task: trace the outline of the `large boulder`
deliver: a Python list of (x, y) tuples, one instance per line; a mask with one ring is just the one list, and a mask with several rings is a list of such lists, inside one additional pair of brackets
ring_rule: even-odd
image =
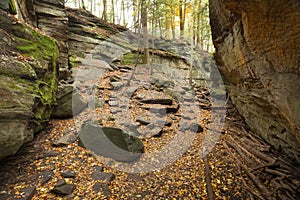
[(283, 152), (291, 159), (300, 163), (300, 105), (299, 101), (300, 97), (300, 60), (300, 0), (280, 0), (266, 1), (254, 0), (250, 1), (238, 0), (210, 0), (210, 15), (214, 45), (216, 49), (215, 57), (219, 68), (224, 76), (227, 80), (228, 90), (233, 101), (240, 113), (244, 116), (247, 123), (253, 131), (272, 144), (275, 149)]
[(54, 109), (52, 116), (52, 117), (57, 118), (70, 118), (80, 113), (87, 107), (87, 103), (83, 98), (80, 92), (75, 88), (73, 84), (62, 84), (58, 86), (57, 99), (57, 104)]
[(144, 151), (144, 146), (142, 142), (138, 138), (133, 135), (122, 130), (118, 128), (108, 127), (100, 127), (99, 125), (95, 125), (91, 123), (87, 123), (87, 124), (83, 126), (79, 133), (79, 144), (84, 147), (94, 152), (98, 155), (113, 159), (122, 162), (133, 162), (137, 160), (141, 156)]
[(55, 41), (46, 36), (39, 34), (29, 27), (19, 23), (14, 19), (9, 17), (1, 11), (0, 16), (0, 44), (1, 48), (0, 65), (0, 93), (1, 97), (0, 108), (0, 159), (6, 156), (16, 153), (21, 146), (32, 139), (34, 134), (42, 129), (50, 118), (56, 100), (55, 95), (57, 88), (57, 61), (58, 49)]

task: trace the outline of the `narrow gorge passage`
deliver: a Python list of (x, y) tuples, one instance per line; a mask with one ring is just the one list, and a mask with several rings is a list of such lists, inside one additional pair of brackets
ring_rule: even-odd
[(210, 199), (299, 199), (300, 193), (300, 56), (300, 0), (248, 1), (238, 0), (36, 0), (0, 0), (0, 200), (58, 199), (71, 200), (109, 199), (114, 200), (125, 199)]
[[(224, 196), (240, 199), (257, 199), (273, 198), (275, 191), (290, 198), (296, 198), (298, 193), (298, 178), (299, 170), (288, 164), (275, 154), (271, 152), (271, 147), (253, 134), (245, 124), (243, 119), (229, 100), (226, 105), (227, 111), (226, 121), (221, 136), (212, 152), (205, 158), (201, 157), (201, 149), (208, 130), (211, 113), (209, 91), (197, 85), (193, 88), (182, 85), (176, 85), (175, 82), (186, 82), (187, 80), (160, 79), (161, 83), (157, 81), (142, 81), (147, 80), (149, 69), (137, 67), (134, 77), (130, 76), (133, 72), (131, 66), (117, 66), (115, 70), (105, 72), (93, 88), (93, 98), (87, 109), (73, 119), (59, 120), (51, 120), (49, 126), (15, 156), (8, 158), (2, 167), (1, 178), (1, 191), (13, 191), (15, 198), (54, 199), (60, 194), (67, 194), (66, 199), (164, 199), (168, 197), (190, 199), (220, 199)], [(121, 163), (111, 159), (96, 155), (78, 144), (76, 133), (78, 123), (87, 123), (93, 121), (104, 127), (119, 127), (132, 132), (143, 141), (146, 153), (159, 150), (173, 139), (177, 134), (186, 134), (193, 116), (200, 116), (192, 129), (196, 136), (183, 155), (169, 165), (154, 171), (136, 173), (135, 163)], [(138, 169), (150, 169), (151, 164), (157, 167), (159, 162), (165, 162), (163, 157), (154, 157), (150, 160), (143, 160), (143, 155)], [(173, 156), (170, 152), (182, 151), (180, 145), (173, 149), (165, 148), (160, 156)], [(84, 98), (92, 97), (88, 86), (82, 89)], [(176, 99), (176, 95), (171, 93), (171, 88), (183, 95), (182, 102)], [(66, 187), (57, 186), (57, 182), (65, 179), (65, 186), (74, 186), (71, 190)], [(188, 70), (178, 69), (173, 69), (180, 74)], [(189, 109), (192, 101), (194, 107), (187, 112), (182, 109)], [(154, 77), (159, 70), (154, 68)], [(129, 167), (133, 171), (123, 171)], [(200, 113), (192, 114), (195, 110)], [(130, 86), (127, 85), (130, 77)]]

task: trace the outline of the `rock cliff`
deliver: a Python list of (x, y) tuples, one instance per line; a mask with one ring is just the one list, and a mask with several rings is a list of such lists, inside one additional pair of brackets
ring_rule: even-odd
[(35, 133), (41, 130), (49, 119), (51, 115), (53, 107), (56, 101), (55, 95), (57, 86), (57, 63), (58, 49), (55, 41), (52, 39), (37, 32), (31, 28), (18, 22), (13, 17), (8, 17), (6, 13), (0, 10), (0, 44), (1, 48), (0, 57), (0, 94), (1, 98), (0, 107), (0, 159), (8, 155), (14, 154), (24, 143), (30, 141)]
[(58, 59), (59, 69), (59, 78), (67, 80), (70, 75), (68, 60), (68, 18), (66, 13), (64, 4), (64, 0), (55, 0), (51, 1), (47, 0), (41, 0), (37, 1), (31, 0), (17, 0), (19, 10), (18, 14), (18, 18), (27, 23), (39, 29), (49, 36), (57, 40), (59, 51)]
[(210, 15), (214, 45), (216, 49), (215, 57), (219, 68), (223, 74), (227, 81), (228, 90), (233, 101), (240, 113), (244, 116), (247, 123), (251, 129), (271, 144), (277, 150), (281, 151), (287, 155), (291, 160), (300, 162), (300, 48), (300, 2), (297, 0), (283, 0), (265, 1), (255, 0), (251, 1), (237, 0), (210, 0)]

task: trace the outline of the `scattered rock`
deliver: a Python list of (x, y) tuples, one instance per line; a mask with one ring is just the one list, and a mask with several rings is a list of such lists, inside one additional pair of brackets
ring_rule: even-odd
[(187, 122), (182, 122), (180, 125), (178, 130), (180, 131), (184, 131), (183, 132), (189, 129), (189, 126)]
[(113, 89), (117, 90), (121, 88), (124, 84), (121, 82), (112, 82), (110, 83), (113, 87)]
[(76, 135), (70, 130), (66, 131), (70, 133), (67, 133), (67, 134), (63, 136), (59, 139), (53, 143), (53, 146), (59, 147), (68, 145), (76, 141), (77, 137), (77, 135)]
[(106, 172), (102, 172), (96, 171), (94, 172), (93, 172), (91, 176), (93, 180), (98, 181), (104, 181), (108, 183), (112, 182), (115, 178), (115, 175), (112, 173)]
[(118, 101), (109, 101), (108, 104), (112, 107), (118, 107), (119, 104)]
[(19, 199), (24, 200), (31, 200), (36, 191), (36, 187), (34, 186), (30, 187), (27, 187), (21, 190), (20, 193), (22, 194), (22, 198)]
[(154, 127), (149, 134), (149, 132), (146, 134), (148, 138), (150, 136), (153, 137), (160, 137), (162, 134), (162, 128), (160, 127)]
[(109, 196), (110, 195), (110, 191), (107, 183), (100, 183), (96, 182), (93, 186), (93, 191), (97, 193), (101, 191), (102, 191), (105, 196)]
[(79, 144), (84, 147), (94, 152), (98, 155), (110, 158), (122, 162), (132, 162), (137, 160), (141, 155), (144, 151), (144, 146), (142, 142), (138, 138), (131, 135), (118, 128), (108, 127), (102, 127), (89, 123), (82, 127), (82, 128), (79, 132)]
[(51, 191), (53, 193), (59, 195), (67, 195), (72, 193), (75, 187), (73, 184), (67, 184), (64, 179), (60, 179)]
[(116, 75), (112, 76), (110, 78), (111, 83), (112, 82), (118, 82), (122, 79), (118, 76)]
[(122, 112), (122, 110), (118, 109), (115, 109), (111, 110), (112, 115), (113, 114), (116, 114)]
[(103, 172), (103, 166), (96, 166), (94, 167), (95, 171), (102, 172)]
[(63, 172), (62, 171), (61, 176), (64, 178), (75, 178), (75, 172), (72, 170), (67, 170)]
[(173, 124), (169, 121), (163, 120), (159, 120), (154, 123), (154, 124), (161, 127), (164, 126), (168, 126), (169, 127)]
[(47, 183), (47, 182), (51, 180), (54, 175), (53, 171), (51, 170), (47, 171), (42, 172), (41, 176), (40, 174), (41, 180), (41, 185), (43, 185)]
[(130, 86), (132, 87), (128, 87), (125, 91), (125, 93), (128, 97), (132, 97), (138, 88), (139, 87), (134, 86)]
[(196, 123), (192, 123), (189, 127), (189, 129), (193, 132), (198, 133), (203, 132), (203, 129), (200, 125)]
[(136, 136), (140, 135), (140, 132), (138, 131), (139, 125), (130, 123), (124, 123), (122, 124), (126, 129), (127, 130), (135, 134), (136, 134)]
[(149, 130), (151, 130), (155, 128), (155, 126), (152, 122), (151, 124), (148, 124), (145, 128)]

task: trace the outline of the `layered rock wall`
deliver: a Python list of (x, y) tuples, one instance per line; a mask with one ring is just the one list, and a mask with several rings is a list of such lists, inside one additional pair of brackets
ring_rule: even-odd
[(59, 49), (58, 63), (59, 65), (59, 75), (60, 79), (69, 79), (70, 75), (68, 60), (68, 35), (69, 31), (68, 17), (66, 13), (64, 4), (64, 0), (18, 0), (18, 6), (19, 10), (18, 17), (25, 22), (39, 29), (49, 36), (57, 40)]
[(32, 139), (34, 134), (39, 131), (45, 126), (49, 119), (56, 101), (55, 95), (57, 88), (57, 63), (58, 49), (54, 40), (37, 32), (31, 28), (18, 22), (13, 17), (8, 17), (6, 13), (0, 12), (0, 92), (1, 99), (0, 104), (0, 159), (8, 155), (16, 153), (21, 146)]
[(275, 147), (275, 149), (281, 151), (294, 161), (300, 162), (300, 44), (300, 0), (280, 0), (266, 1), (254, 0), (250, 1), (238, 0), (210, 0), (210, 15), (214, 45), (216, 49), (215, 57), (219, 68), (226, 79), (227, 83), (227, 88), (233, 101), (251, 129)]

